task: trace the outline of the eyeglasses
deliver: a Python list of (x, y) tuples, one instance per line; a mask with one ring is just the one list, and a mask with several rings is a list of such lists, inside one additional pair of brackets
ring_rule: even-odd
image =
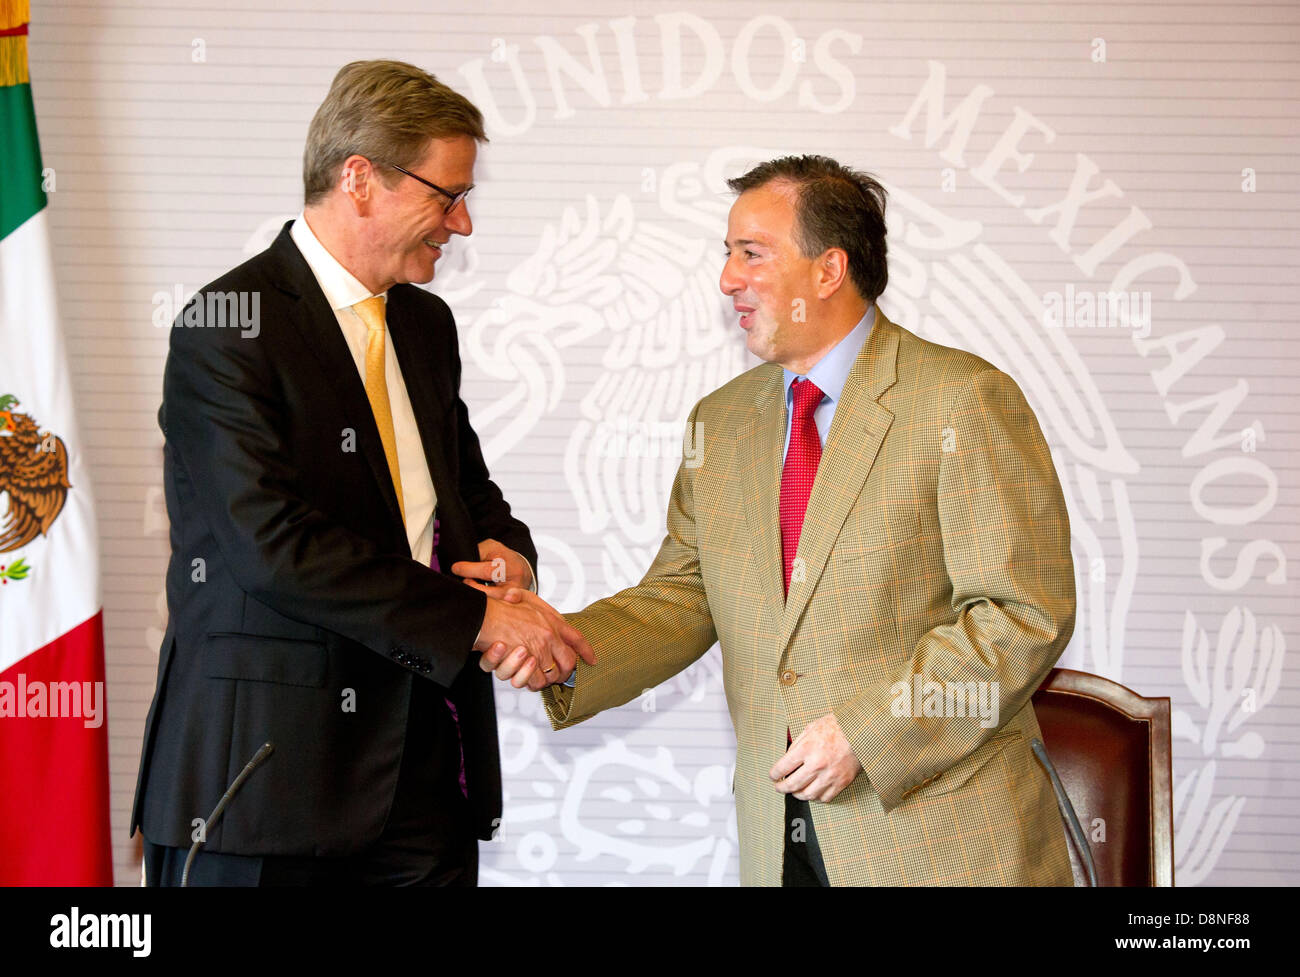
[(458, 192), (454, 192), (443, 188), (423, 178), (396, 164), (387, 164), (394, 169), (414, 179), (448, 198), (448, 202), (444, 208), (444, 213), (449, 213), (457, 207), (474, 187), (473, 184)]

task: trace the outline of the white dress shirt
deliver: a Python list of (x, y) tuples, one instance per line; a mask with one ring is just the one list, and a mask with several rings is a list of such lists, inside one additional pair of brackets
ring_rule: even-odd
[[(412, 558), (427, 566), (431, 563), (433, 548), (434, 515), (437, 498), (409, 397), (400, 369), (391, 332), (385, 332), (385, 375), (394, 429), (405, 516), (405, 527)], [(301, 212), (290, 229), (291, 237), (307, 262), (333, 311), (356, 365), (363, 386), (365, 381), (365, 357), (368, 327), (351, 306), (373, 295), (321, 245)]]

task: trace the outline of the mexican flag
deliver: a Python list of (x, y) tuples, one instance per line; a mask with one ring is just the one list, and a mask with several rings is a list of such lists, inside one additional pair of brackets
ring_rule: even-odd
[(77, 427), (51, 260), (47, 195), (55, 178), (41, 163), (27, 61), (28, 2), (0, 0), (0, 144), (4, 149), (4, 172), (0, 182), (0, 884), (112, 884), (102, 613), (92, 492)]

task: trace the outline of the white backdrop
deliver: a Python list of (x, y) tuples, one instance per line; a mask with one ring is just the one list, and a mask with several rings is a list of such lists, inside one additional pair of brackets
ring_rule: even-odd
[[(168, 335), (152, 323), (158, 293), (188, 293), (262, 248), (301, 206), (301, 152), (307, 124), (337, 68), (354, 58), (393, 57), (423, 66), (479, 104), (490, 125), (470, 206), (476, 232), (451, 244), (431, 288), (449, 300), (460, 324), (466, 399), (495, 477), (539, 544), (543, 596), (568, 611), (639, 579), (658, 546), (685, 413), (702, 395), (753, 364), (718, 285), (727, 206), (724, 179), (771, 155), (817, 151), (876, 174), (890, 189), (891, 283), (881, 305), (894, 320), (930, 339), (976, 351), (1018, 379), (1050, 440), (1071, 511), (1079, 595), (1078, 627), (1061, 664), (1109, 675), (1145, 695), (1172, 696), (1178, 884), (1300, 883), (1300, 758), (1295, 649), (1296, 408), (1287, 395), (1298, 375), (1296, 177), (1300, 7), (1203, 3), (576, 3), (456, 2), (283, 0), (279, 3), (131, 0), (36, 3), (31, 19), (31, 72), (46, 164), (57, 174), (50, 202), (64, 317), (101, 522), (117, 881), (139, 879), (126, 825), (165, 612), (166, 523), (156, 411)], [(562, 734), (552, 733), (533, 694), (498, 691), (507, 799), (502, 836), (482, 849), (484, 884), (736, 884), (738, 868), (730, 773), (734, 747), (716, 650), (652, 696)], [(1112, 290), (1134, 300), (1122, 322), (1084, 319), (1085, 304)]]

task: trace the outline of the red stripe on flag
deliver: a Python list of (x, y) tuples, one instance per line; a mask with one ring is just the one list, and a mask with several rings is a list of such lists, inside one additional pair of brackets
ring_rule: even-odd
[[(100, 699), (99, 726), (89, 727), (91, 708), (83, 703), (81, 716), (55, 718), (8, 714), (0, 718), (0, 885), (109, 885), (113, 884), (109, 806), (109, 778), (105, 697)], [(105, 675), (101, 612), (14, 665), (0, 676), (12, 705), (20, 686), (28, 690), (41, 682), (47, 691), (56, 683), (85, 682), (103, 684)]]
[(0, 29), (0, 37), (9, 36), (28, 35), (28, 24), (24, 23), (15, 27)]

